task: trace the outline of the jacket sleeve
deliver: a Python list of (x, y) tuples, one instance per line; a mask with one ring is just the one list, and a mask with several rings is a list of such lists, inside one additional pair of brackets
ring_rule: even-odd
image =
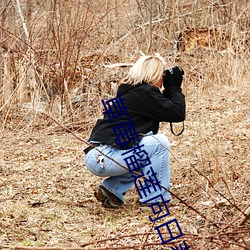
[(185, 97), (182, 92), (182, 88), (175, 86), (171, 86), (171, 87), (167, 92), (163, 92), (163, 94), (156, 88), (155, 87), (147, 89), (145, 92), (145, 100), (144, 111), (145, 115), (152, 119), (159, 121), (174, 122), (180, 122), (184, 120), (185, 120), (185, 114), (186, 110)]

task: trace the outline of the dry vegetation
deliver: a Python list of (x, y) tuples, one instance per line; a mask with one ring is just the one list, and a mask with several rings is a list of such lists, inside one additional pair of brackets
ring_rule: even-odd
[[(250, 59), (249, 28), (250, 5), (248, 0), (228, 1), (223, 0), (209, 1), (122, 0), (66, 1), (0, 0), (0, 130), (0, 249), (54, 248), (59, 249), (73, 248), (92, 249), (169, 249), (185, 240), (192, 249), (250, 249), (249, 205), (250, 187), (249, 171), (250, 103), (249, 87), (250, 78), (249, 67)], [(133, 63), (141, 52), (150, 53), (158, 52), (166, 58), (168, 66), (179, 64), (185, 71), (184, 91), (187, 99), (187, 114), (184, 133), (179, 137), (172, 136), (168, 124), (161, 124), (161, 132), (168, 136), (172, 146), (171, 171), (171, 190), (176, 195), (170, 208), (171, 218), (176, 218), (185, 236), (163, 246), (148, 217), (151, 211), (140, 209), (136, 204), (138, 196), (134, 188), (128, 193), (125, 206), (118, 210), (105, 210), (94, 200), (93, 189), (101, 179), (92, 175), (86, 169), (82, 160), (83, 142), (64, 130), (43, 113), (48, 114), (82, 138), (87, 139), (91, 129), (97, 118), (102, 114), (101, 99), (109, 99), (114, 93), (119, 80), (127, 69), (119, 67), (109, 68), (115, 63)], [(181, 128), (177, 123), (175, 129)]]

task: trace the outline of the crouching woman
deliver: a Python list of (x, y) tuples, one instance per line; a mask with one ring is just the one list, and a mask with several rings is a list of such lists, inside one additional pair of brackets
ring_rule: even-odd
[[(116, 97), (105, 104), (106, 110), (102, 119), (99, 119), (93, 129), (89, 139), (91, 146), (85, 149), (85, 163), (89, 171), (97, 176), (106, 177), (95, 190), (94, 195), (104, 208), (118, 208), (124, 204), (124, 196), (131, 187), (136, 184), (136, 179), (140, 176), (144, 176), (147, 180), (151, 180), (151, 183), (146, 181), (141, 182), (141, 187), (136, 186), (139, 193), (139, 203), (142, 205), (158, 202), (169, 202), (170, 198), (169, 192), (167, 191), (170, 187), (170, 163), (169, 142), (166, 136), (158, 133), (160, 122), (182, 122), (185, 118), (185, 97), (182, 92), (181, 85), (184, 72), (180, 67), (176, 67), (164, 70), (164, 59), (156, 55), (146, 55), (139, 58), (119, 85)], [(124, 132), (125, 127), (129, 130)]]

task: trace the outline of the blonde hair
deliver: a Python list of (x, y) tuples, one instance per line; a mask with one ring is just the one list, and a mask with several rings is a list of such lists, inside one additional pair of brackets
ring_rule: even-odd
[(158, 54), (154, 55), (144, 55), (140, 57), (129, 71), (127, 75), (122, 81), (122, 83), (129, 83), (133, 85), (135, 85), (144, 82), (149, 84), (153, 84), (159, 81), (163, 74), (165, 62), (163, 58)]

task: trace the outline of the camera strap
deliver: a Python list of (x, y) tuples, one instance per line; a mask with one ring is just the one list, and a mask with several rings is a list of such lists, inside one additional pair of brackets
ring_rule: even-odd
[(173, 128), (173, 124), (174, 123), (170, 122), (170, 126), (172, 134), (174, 134), (176, 136), (180, 136), (184, 131), (184, 126), (185, 128), (184, 122), (183, 120), (182, 126), (182, 130), (177, 134), (174, 132)]

